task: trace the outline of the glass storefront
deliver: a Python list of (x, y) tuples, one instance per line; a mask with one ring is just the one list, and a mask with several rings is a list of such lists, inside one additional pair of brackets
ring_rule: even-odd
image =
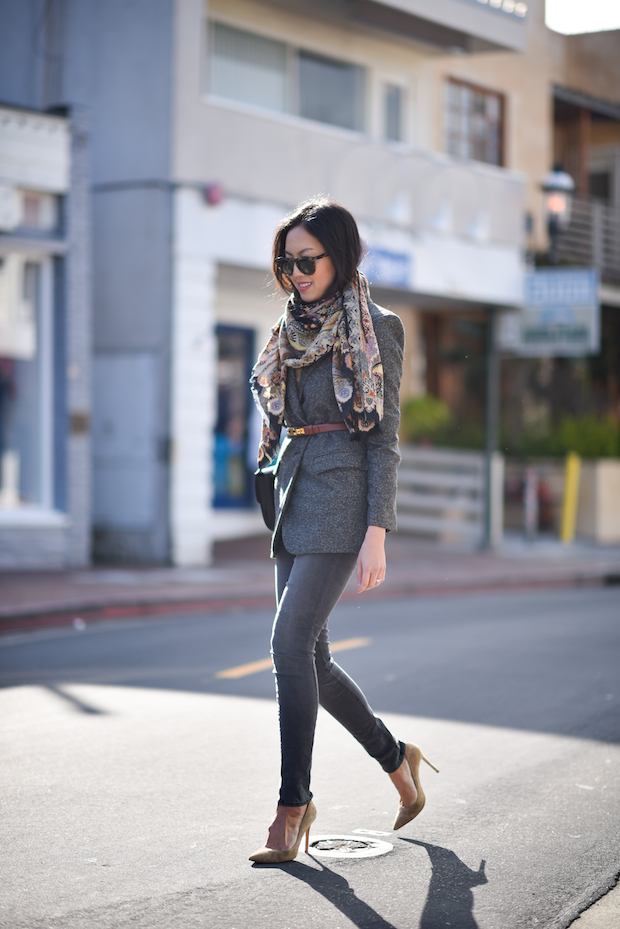
[(34, 259), (24, 254), (10, 253), (0, 256), (0, 509), (15, 509), (26, 507), (52, 508), (52, 411), (53, 407), (51, 281), (51, 267), (48, 259)]
[(252, 506), (253, 501), (253, 485), (248, 452), (251, 413), (253, 405), (248, 382), (254, 357), (254, 330), (248, 328), (219, 325), (216, 330), (218, 349), (218, 399), (214, 459), (214, 490), (213, 507), (218, 508), (239, 508)]

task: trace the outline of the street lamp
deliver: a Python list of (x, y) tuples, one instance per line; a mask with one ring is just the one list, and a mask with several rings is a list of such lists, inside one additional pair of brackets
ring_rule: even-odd
[(541, 187), (545, 195), (545, 210), (547, 221), (547, 227), (550, 240), (549, 260), (551, 264), (558, 264), (558, 242), (560, 234), (566, 229), (570, 221), (572, 201), (575, 184), (573, 179), (563, 168), (561, 164), (556, 164), (553, 170), (547, 173), (543, 179)]

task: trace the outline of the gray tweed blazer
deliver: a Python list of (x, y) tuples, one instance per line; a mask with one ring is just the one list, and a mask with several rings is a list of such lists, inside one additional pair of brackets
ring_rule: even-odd
[[(283, 544), (290, 554), (359, 552), (368, 525), (380, 526), (389, 531), (396, 528), (396, 508), (397, 470), (400, 460), (397, 434), (400, 420), (399, 393), (403, 362), (404, 328), (398, 316), (371, 303), (369, 307), (381, 356), (384, 374), (384, 416), (381, 427), (352, 440), (347, 430), (290, 438), (284, 435), (277, 460), (275, 487), (276, 523), (272, 539), (272, 557)], [(285, 415), (285, 424), (292, 427), (343, 421), (334, 394), (332, 374), (332, 357), (330, 352), (312, 365), (302, 368), (299, 389), (292, 368), (288, 372)]]

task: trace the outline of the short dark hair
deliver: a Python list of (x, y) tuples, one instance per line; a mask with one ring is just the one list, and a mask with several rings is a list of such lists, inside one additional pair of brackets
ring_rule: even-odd
[(330, 297), (346, 288), (354, 280), (358, 266), (364, 254), (364, 248), (355, 219), (347, 209), (337, 202), (327, 197), (317, 197), (308, 200), (299, 205), (293, 213), (283, 219), (277, 228), (274, 240), (273, 253), (273, 273), (278, 283), (286, 293), (292, 293), (295, 289), (277, 265), (276, 259), (284, 255), (287, 235), (295, 227), (302, 226), (321, 243), (322, 247), (331, 260), (336, 272), (334, 280), (325, 296)]

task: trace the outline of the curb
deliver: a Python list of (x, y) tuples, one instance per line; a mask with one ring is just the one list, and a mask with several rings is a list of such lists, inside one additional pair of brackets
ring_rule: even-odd
[[(17, 613), (0, 618), (0, 635), (38, 629), (71, 626), (76, 619), (92, 622), (164, 615), (175, 613), (210, 613), (275, 607), (274, 596), (265, 594), (256, 596), (189, 600), (143, 601), (102, 606), (97, 604), (86, 604), (52, 610), (40, 610)], [(373, 599), (386, 600), (423, 596), (452, 596), (490, 592), (610, 586), (620, 584), (620, 574), (582, 576), (578, 575), (564, 578), (545, 578), (524, 579), (504, 578), (463, 584), (421, 585), (401, 584), (371, 592)], [(346, 590), (340, 600), (347, 602), (357, 599), (357, 592)]]

